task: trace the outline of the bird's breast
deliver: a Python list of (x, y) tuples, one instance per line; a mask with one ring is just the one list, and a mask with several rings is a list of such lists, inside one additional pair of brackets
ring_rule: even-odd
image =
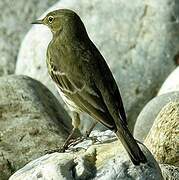
[(76, 105), (74, 101), (71, 100), (69, 96), (68, 96), (57, 86), (58, 93), (59, 93), (62, 99), (66, 104), (70, 110), (70, 111), (74, 111), (80, 113), (81, 111), (81, 109)]

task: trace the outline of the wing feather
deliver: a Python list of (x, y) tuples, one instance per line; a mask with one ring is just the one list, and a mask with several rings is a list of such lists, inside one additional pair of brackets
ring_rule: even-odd
[[(61, 90), (71, 101), (75, 102), (76, 105), (85, 112), (89, 114), (91, 116), (99, 121), (107, 127), (111, 129), (115, 129), (115, 125), (111, 115), (110, 114), (106, 106), (102, 100), (101, 96), (96, 92), (94, 90), (95, 88), (88, 86), (83, 82), (79, 80), (76, 82), (73, 78), (73, 80), (68, 78), (66, 75), (60, 75), (57, 73), (55, 73), (51, 72), (52, 79), (56, 82), (58, 86)], [(83, 87), (82, 85), (83, 83)]]
[[(47, 58), (51, 67), (47, 67), (52, 78), (56, 83), (62, 92), (81, 109), (88, 114), (99, 121), (106, 126), (111, 129), (116, 129), (116, 117), (113, 116), (114, 112), (118, 112), (118, 118), (123, 124), (127, 125), (125, 113), (120, 94), (114, 79), (111, 72), (106, 63), (104, 59), (100, 53), (91, 41), (89, 42), (74, 44), (73, 53), (72, 51), (69, 57), (67, 53), (65, 57), (61, 57), (62, 60), (64, 58), (65, 63), (59, 60), (59, 56), (54, 55), (59, 53), (51, 53), (51, 57), (47, 53)], [(62, 56), (66, 53), (61, 53)]]

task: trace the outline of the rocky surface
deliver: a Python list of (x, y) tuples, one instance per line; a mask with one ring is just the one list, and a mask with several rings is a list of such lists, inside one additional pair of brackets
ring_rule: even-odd
[(178, 91), (179, 91), (179, 77), (178, 79), (179, 75), (179, 67), (177, 67), (167, 78), (160, 89), (158, 93), (158, 95), (164, 94), (169, 92)]
[[(102, 4), (100, 0), (91, 1), (73, 0), (61, 0), (49, 10), (61, 8), (70, 8), (74, 10), (79, 14), (83, 21), (91, 38), (97, 46), (107, 61), (121, 90), (121, 92), (128, 117), (129, 125), (130, 129), (133, 129), (134, 123), (141, 109), (157, 92), (162, 83), (168, 75), (175, 67), (173, 59), (178, 50), (179, 39), (176, 37), (179, 32), (179, 26), (177, 22), (176, 15), (179, 11), (179, 2), (171, 0), (150, 0), (146, 1), (140, 0), (136, 0), (134, 5), (132, 0), (126, 1), (122, 0), (118, 1), (108, 0), (104, 0)], [(16, 74), (25, 74), (37, 79), (45, 84), (58, 96), (53, 84), (49, 78), (48, 78), (45, 61), (46, 48), (51, 38), (51, 34), (47, 28), (42, 26), (33, 26), (24, 39), (20, 51), (18, 58), (16, 70)], [(84, 127), (87, 123), (82, 123)]]
[(50, 6), (56, 2), (56, 0), (47, 0), (39, 1), (33, 0), (27, 1), (21, 0), (15, 1), (17, 0), (6, 0), (4, 1), (0, 1), (0, 13), (1, 11), (0, 22), (0, 54), (1, 54), (0, 59), (1, 64), (0, 65), (0, 76), (14, 73), (17, 56), (20, 44), (24, 36), (28, 30), (33, 19), (37, 18), (40, 14)]
[(114, 141), (114, 134), (109, 131), (104, 132), (99, 132), (93, 133), (93, 137), (98, 134), (98, 139), (100, 142), (93, 143), (90, 139), (83, 142), (74, 147), (66, 153), (60, 154), (61, 153), (56, 153), (49, 155), (44, 156), (31, 162), (18, 171), (10, 177), (10, 180), (26, 180), (31, 179), (36, 180), (40, 178), (48, 180), (52, 179), (55, 180), (89, 179), (98, 180), (122, 180), (120, 179), (129, 180), (134, 180), (138, 179), (142, 180), (147, 179), (155, 179), (159, 180), (163, 178), (159, 167), (157, 163), (154, 159), (150, 152), (142, 145), (141, 146), (148, 160), (148, 164), (142, 164), (139, 166), (134, 166), (131, 162), (126, 152), (123, 148), (119, 141)]
[(162, 170), (163, 179), (166, 180), (177, 180), (179, 177), (179, 167), (174, 166), (166, 164), (160, 164), (161, 172)]
[(57, 147), (61, 146), (64, 141), (72, 128), (71, 124), (71, 120), (52, 93), (43, 85), (39, 82), (28, 77), (24, 76), (13, 76), (0, 77), (0, 180), (6, 180), (11, 174), (11, 173), (24, 166), (26, 163), (39, 157), (45, 153), (45, 150), (53, 149)]
[[(134, 4), (132, 0), (125, 1), (101, 0), (90, 1), (74, 0), (60, 0), (56, 5), (52, 6), (57, 0), (51, 0), (39, 1), (8, 0), (0, 2), (1, 15), (0, 34), (0, 76), (4, 76), (0, 78), (0, 180), (7, 180), (11, 174), (10, 180), (34, 180), (39, 179), (68, 180), (72, 179), (113, 180), (132, 180), (163, 179), (179, 179), (179, 158), (178, 154), (179, 126), (179, 100), (178, 77), (178, 68), (174, 69), (178, 63), (179, 26), (177, 14), (179, 14), (179, 1), (167, 0), (136, 0)], [(50, 11), (59, 8), (69, 8), (75, 10), (81, 17), (86, 27), (90, 37), (104, 56), (113, 73), (121, 92), (128, 118), (129, 127), (132, 131), (137, 118), (134, 133), (136, 138), (145, 142), (146, 147), (140, 143), (141, 148), (148, 159), (148, 163), (137, 166), (133, 165), (123, 147), (111, 131), (100, 132), (94, 130), (89, 138), (77, 144), (73, 143), (65, 153), (45, 154), (45, 150), (51, 150), (61, 146), (72, 128), (70, 117), (60, 104), (57, 99), (62, 102), (58, 93), (47, 72), (45, 60), (46, 48), (52, 36), (46, 26), (32, 26), (29, 24), (39, 16), (43, 17)], [(80, 129), (85, 132), (90, 125), (89, 117), (83, 115)], [(147, 102), (158, 93), (158, 96), (153, 99), (144, 107)], [(4, 75), (15, 73), (18, 75), (8, 76)], [(19, 54), (18, 52), (21, 41), (22, 42)], [(24, 76), (18, 74), (27, 75), (35, 79)], [(31, 26), (29, 33), (25, 34)], [(103, 125), (97, 128), (103, 129)], [(15, 69), (16, 59), (17, 64)]]
[(143, 108), (138, 117), (134, 128), (134, 137), (139, 140), (143, 142), (148, 134), (153, 124), (153, 123), (157, 117), (159, 113), (164, 106), (170, 102), (174, 102), (179, 101), (179, 92), (172, 92), (157, 96), (147, 103), (145, 107)]
[(72, 155), (68, 153), (53, 153), (55, 154), (46, 155), (39, 158), (31, 162), (18, 171), (11, 177), (10, 176), (10, 180), (24, 180), (31, 179), (35, 180), (38, 179), (42, 179), (51, 180), (49, 179), (58, 180), (68, 180), (72, 179), (72, 170), (75, 164), (73, 159), (73, 155)]
[(177, 102), (171, 102), (166, 105), (160, 112), (157, 117), (149, 133), (146, 138), (145, 143), (145, 144), (153, 154), (157, 161), (163, 164), (168, 164), (172, 165), (179, 166), (179, 115), (179, 101), (175, 101)]

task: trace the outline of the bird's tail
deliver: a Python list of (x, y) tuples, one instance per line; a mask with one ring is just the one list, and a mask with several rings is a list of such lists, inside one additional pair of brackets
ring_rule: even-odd
[(128, 153), (130, 157), (130, 158), (134, 165), (140, 165), (138, 164), (147, 162), (147, 160), (144, 154), (141, 150), (136, 141), (130, 132), (127, 127), (122, 127), (124, 128), (118, 128), (118, 130), (116, 132), (117, 137), (118, 137)]

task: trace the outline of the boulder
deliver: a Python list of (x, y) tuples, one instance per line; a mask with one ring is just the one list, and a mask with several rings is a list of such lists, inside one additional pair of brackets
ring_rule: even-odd
[(177, 67), (167, 78), (164, 82), (160, 89), (158, 93), (158, 95), (164, 94), (169, 92), (178, 91), (179, 91), (179, 67)]
[(172, 102), (179, 101), (179, 92), (172, 92), (157, 96), (147, 103), (145, 107), (143, 108), (138, 117), (134, 128), (134, 137), (139, 140), (143, 142), (148, 134), (153, 124), (159, 113), (164, 106), (170, 102)]
[[(136, 120), (136, 119), (141, 109), (157, 92), (162, 83), (168, 75), (176, 66), (173, 60), (173, 58), (178, 51), (179, 39), (172, 35), (179, 33), (179, 27), (176, 20), (176, 15), (179, 11), (179, 2), (171, 0), (150, 0), (146, 1), (140, 0), (136, 0), (134, 5), (133, 0), (123, 1), (104, 0), (102, 3), (101, 0), (90, 1), (74, 0), (60, 0), (60, 1), (43, 14), (43, 17), (45, 15), (50, 11), (61, 8), (69, 8), (75, 10), (81, 17), (86, 27), (90, 37), (105, 58), (111, 69), (119, 87), (121, 92), (128, 118), (129, 127), (132, 131)], [(47, 27), (37, 25), (32, 27), (25, 37), (21, 45), (16, 68), (16, 74), (24, 74), (37, 79), (49, 87), (54, 94), (58, 97), (57, 91), (54, 86), (48, 75), (45, 61), (46, 50), (47, 46), (51, 39), (51, 34)], [(82, 123), (82, 127), (88, 126), (85, 116), (85, 123)]]
[(152, 153), (156, 159), (159, 163), (172, 165), (177, 166), (179, 166), (179, 115), (179, 101), (175, 101), (177, 102), (170, 102), (165, 106), (162, 109), (158, 115), (152, 127), (145, 140), (145, 144)]
[(27, 163), (45, 154), (45, 150), (49, 150), (54, 149), (61, 146), (64, 142), (68, 135), (70, 130), (72, 129), (71, 120), (70, 118), (54, 96), (44, 85), (37, 81), (25, 76), (11, 75), (13, 76), (4, 76), (0, 78), (0, 153), (0, 179), (5, 180), (15, 171), (22, 167)]
[[(98, 140), (94, 145), (93, 140), (86, 140), (74, 147), (67, 153), (56, 153), (49, 155), (43, 156), (31, 162), (15, 173), (10, 177), (10, 180), (24, 180), (31, 179), (36, 180), (40, 178), (48, 180), (74, 180), (72, 179), (81, 180), (87, 179), (98, 180), (122, 180), (134, 180), (139, 179), (162, 180), (162, 175), (158, 164), (155, 160), (152, 155), (143, 144), (140, 145), (143, 151), (147, 158), (148, 162), (145, 164), (141, 164), (135, 167), (129, 159), (129, 157), (119, 141), (114, 141), (115, 139), (114, 134), (109, 131), (95, 133)], [(93, 137), (94, 133), (91, 137), (95, 138)]]
[(44, 11), (50, 6), (54, 4), (57, 0), (44, 0), (43, 3), (40, 1), (30, 0), (32, 1), (17, 0), (19, 1), (11, 0), (6, 0), (4, 1), (0, 1), (0, 10), (1, 14), (0, 21), (1, 21), (0, 26), (0, 60), (1, 64), (0, 65), (0, 76), (9, 74), (13, 74), (15, 70), (15, 66), (17, 58), (19, 47), (24, 36), (27, 32), (29, 28), (31, 25), (32, 19), (36, 18)]
[(166, 180), (175, 180), (179, 179), (179, 167), (174, 166), (166, 164), (160, 164), (161, 172), (162, 170), (163, 179)]
[(43, 156), (29, 163), (21, 169), (18, 171), (12, 176), (11, 176), (9, 180), (22, 180), (32, 179), (34, 180), (41, 179), (52, 180), (50, 179), (57, 180), (72, 180), (73, 178), (72, 174), (72, 170), (75, 165), (73, 158), (73, 155), (71, 155), (68, 153), (54, 153), (52, 154)]

